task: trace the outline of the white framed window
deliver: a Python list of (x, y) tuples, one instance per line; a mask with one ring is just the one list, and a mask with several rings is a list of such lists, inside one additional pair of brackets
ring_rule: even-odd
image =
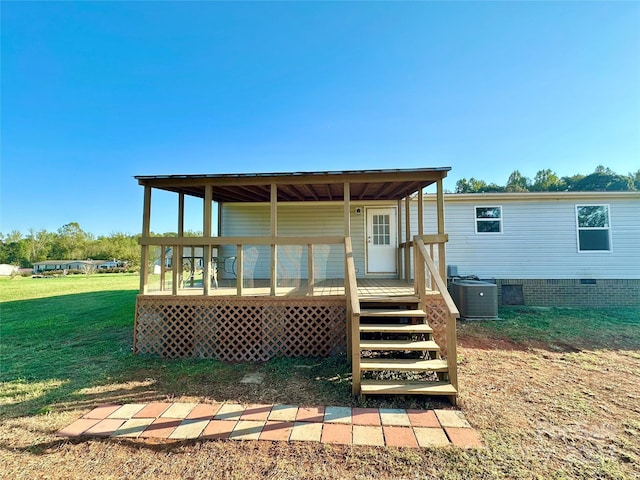
[(611, 252), (611, 238), (610, 215), (609, 205), (603, 204), (597, 205), (576, 205), (576, 214), (577, 244), (579, 252)]
[(390, 214), (373, 214), (372, 217), (372, 239), (374, 245), (391, 245), (390, 219)]
[(475, 230), (476, 234), (498, 234), (502, 233), (502, 206), (475, 206)]

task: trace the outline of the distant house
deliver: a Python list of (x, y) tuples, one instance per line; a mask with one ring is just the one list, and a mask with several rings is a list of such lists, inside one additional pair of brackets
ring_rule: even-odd
[[(519, 304), (542, 306), (587, 306), (598, 307), (621, 306), (640, 306), (640, 192), (545, 192), (532, 193), (447, 194), (445, 205), (445, 227), (448, 234), (447, 253), (448, 276), (476, 276), (496, 283), (500, 305)], [(435, 198), (426, 195), (425, 224), (435, 218)]]
[(78, 270), (82, 270), (88, 266), (92, 266), (97, 269), (100, 268), (112, 268), (108, 265), (115, 263), (105, 260), (46, 260), (48, 261), (36, 262), (33, 265), (33, 272), (37, 274), (42, 272), (51, 271)]
[(114, 260), (110, 261), (97, 261), (100, 262), (104, 262), (97, 265), (98, 270), (99, 269), (104, 269), (121, 268), (126, 266), (126, 262), (125, 262)]

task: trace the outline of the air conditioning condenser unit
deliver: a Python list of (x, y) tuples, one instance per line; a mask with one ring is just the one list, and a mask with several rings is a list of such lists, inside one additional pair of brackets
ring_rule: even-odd
[(492, 283), (475, 280), (467, 280), (462, 279), (453, 281), (450, 285), (451, 295), (459, 311), (462, 318), (477, 319), (484, 319), (497, 318), (498, 313), (497, 304), (497, 285)]

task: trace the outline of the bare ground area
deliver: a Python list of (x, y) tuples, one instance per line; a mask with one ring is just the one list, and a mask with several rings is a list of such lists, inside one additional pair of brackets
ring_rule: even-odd
[[(486, 449), (466, 451), (455, 449), (406, 449), (328, 446), (320, 444), (223, 441), (198, 441), (165, 443), (96, 439), (73, 441), (57, 438), (54, 432), (99, 403), (170, 398), (177, 400), (213, 400), (206, 396), (171, 396), (157, 388), (152, 379), (89, 388), (77, 401), (61, 402), (42, 414), (6, 417), (0, 427), (0, 458), (2, 478), (227, 478), (231, 479), (264, 478), (284, 479), (371, 478), (383, 479), (456, 478), (625, 479), (640, 478), (640, 352), (636, 350), (585, 350), (576, 345), (528, 345), (488, 338), (462, 325), (460, 335), (460, 406), (469, 421), (482, 434)], [(281, 396), (305, 400), (297, 393), (314, 387), (305, 377), (292, 374), (292, 384), (277, 392), (266, 386), (228, 393), (245, 401), (276, 401)]]
[(463, 335), (461, 337), (462, 361), (460, 367), (464, 388), (461, 406), (471, 423), (480, 430), (489, 448), (487, 454), (497, 453), (496, 464), (500, 464), (500, 475), (510, 478), (640, 478), (640, 352), (636, 350), (582, 350), (579, 345), (531, 345), (525, 346), (508, 341)]

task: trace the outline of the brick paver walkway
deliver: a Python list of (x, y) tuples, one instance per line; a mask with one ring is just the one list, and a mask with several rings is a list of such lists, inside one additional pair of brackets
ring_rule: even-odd
[(233, 403), (211, 404), (153, 402), (148, 404), (105, 405), (97, 407), (56, 434), (66, 437), (93, 437), (170, 439), (177, 440), (192, 439), (290, 441), (308, 441), (334, 444), (405, 447), (437, 447), (451, 445), (463, 448), (482, 448), (481, 437), (468, 423), (461, 412), (454, 410), (418, 410), (334, 407), (301, 407), (293, 405), (242, 405)]

